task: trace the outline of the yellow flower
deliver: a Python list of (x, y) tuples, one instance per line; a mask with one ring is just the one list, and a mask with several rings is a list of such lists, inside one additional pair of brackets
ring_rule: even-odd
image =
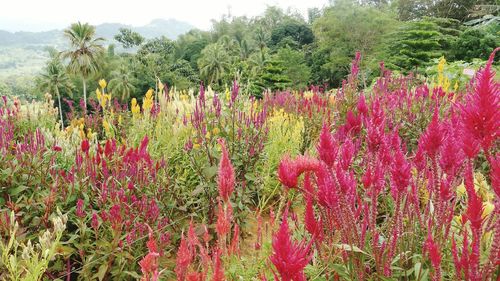
[(200, 148), (200, 144), (196, 143), (194, 143), (193, 146), (194, 149), (199, 149)]
[(138, 104), (137, 105), (137, 101), (136, 98), (133, 98), (131, 102), (131, 110), (134, 117), (137, 117), (140, 113), (140, 108)]
[(154, 90), (150, 89), (146, 92), (145, 98), (143, 102), (143, 106), (142, 106), (144, 111), (146, 112), (150, 110), (152, 108), (153, 104), (153, 91)]
[(87, 138), (90, 139), (91, 139), (93, 135), (92, 130), (93, 129), (89, 128), (87, 130)]
[(305, 91), (303, 95), (305, 99), (311, 99), (314, 95), (315, 94), (311, 91)]
[(454, 92), (458, 92), (457, 91), (459, 87), (458, 81), (456, 81), (454, 85)]
[(146, 93), (145, 97), (147, 98), (145, 99), (152, 99), (153, 93), (153, 89), (150, 88)]
[(210, 132), (207, 132), (205, 136), (206, 139), (210, 139), (211, 136)]
[(484, 218), (491, 214), (495, 208), (495, 206), (490, 202), (488, 201), (483, 203), (483, 209), (482, 218)]
[(466, 191), (464, 183), (463, 182), (457, 187), (456, 191), (458, 195), (462, 196), (466, 194)]
[(219, 128), (215, 127), (213, 130), (213, 135), (215, 135), (219, 134), (220, 131)]
[(102, 98), (102, 94), (100, 90), (99, 89), (98, 87), (95, 92), (96, 92), (97, 99), (100, 101)]
[(164, 84), (159, 80), (161, 79), (158, 79), (158, 87), (160, 91), (161, 92), (162, 92), (164, 88)]
[(108, 122), (104, 119), (103, 120), (103, 126), (105, 130), (105, 131), (109, 131), (109, 129), (110, 127)]
[(330, 94), (329, 97), (329, 103), (330, 105), (334, 105), (336, 101), (335, 98), (336, 97), (332, 94)]
[(100, 79), (98, 83), (99, 83), (99, 84), (102, 89), (106, 88), (107, 84), (107, 83), (104, 79)]
[(118, 118), (118, 124), (121, 125), (122, 121), (122, 115), (119, 115)]

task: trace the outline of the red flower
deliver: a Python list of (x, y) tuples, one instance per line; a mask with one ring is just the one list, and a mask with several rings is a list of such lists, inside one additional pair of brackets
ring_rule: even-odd
[(154, 281), (158, 280), (159, 275), (158, 268), (158, 261), (157, 261), (159, 254), (155, 252), (149, 252), (139, 263), (143, 276), (140, 281)]
[(89, 141), (86, 139), (84, 139), (81, 143), (81, 149), (84, 153), (88, 153), (90, 146)]
[(308, 264), (312, 257), (309, 253), (311, 243), (306, 244), (306, 242), (302, 241), (298, 243), (293, 241), (292, 242), (287, 219), (288, 211), (286, 210), (283, 216), (283, 219), (279, 231), (273, 236), (272, 243), (273, 253), (270, 258), (271, 261), (275, 266), (280, 276), (282, 281), (305, 280), (305, 277), (303, 271), (306, 265)]
[(191, 264), (192, 258), (191, 252), (188, 245), (187, 238), (186, 240), (183, 234), (181, 237), (181, 241), (177, 254), (175, 272), (178, 280), (185, 280), (187, 270), (190, 264)]
[(424, 246), (424, 252), (427, 252), (431, 261), (432, 265), (436, 271), (439, 271), (439, 269), (441, 262), (441, 256), (440, 251), (438, 245), (434, 242), (431, 234), (429, 232), (429, 234)]
[(217, 178), (218, 184), (219, 194), (224, 201), (227, 202), (234, 189), (235, 183), (235, 174), (234, 169), (229, 158), (229, 154), (226, 147), (225, 143), (223, 139), (219, 139), (219, 142), (222, 148), (222, 155), (220, 161), (218, 173), (218, 180)]
[(230, 227), (230, 218), (223, 207), (221, 203), (219, 201), (218, 209), (216, 227), (216, 231), (219, 237), (222, 237), (229, 233)]
[(56, 145), (55, 144), (52, 148), (53, 151), (58, 152), (62, 151), (62, 148), (60, 146)]
[(221, 255), (221, 251), (220, 249), (216, 249), (214, 253), (214, 262), (213, 275), (212, 280), (215, 281), (223, 281), (225, 280), (225, 276), (223, 267), (222, 266)]

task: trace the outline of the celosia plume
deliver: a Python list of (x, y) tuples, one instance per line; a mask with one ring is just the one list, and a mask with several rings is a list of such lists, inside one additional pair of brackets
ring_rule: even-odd
[(292, 241), (287, 219), (288, 211), (285, 211), (283, 217), (280, 228), (277, 233), (273, 236), (272, 243), (273, 253), (270, 258), (271, 261), (277, 269), (282, 281), (305, 280), (305, 277), (303, 271), (306, 265), (308, 264), (312, 257), (309, 253), (311, 245), (311, 243), (306, 243), (305, 241), (297, 242)]
[(222, 199), (227, 203), (234, 189), (235, 181), (235, 174), (234, 169), (229, 158), (229, 154), (227, 150), (225, 142), (223, 139), (218, 139), (221, 146), (222, 154), (220, 161), (218, 172), (218, 178), (217, 176), (219, 194)]

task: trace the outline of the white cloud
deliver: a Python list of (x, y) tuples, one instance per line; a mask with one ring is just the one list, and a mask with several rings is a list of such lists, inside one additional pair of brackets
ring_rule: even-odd
[(0, 12), (0, 29), (19, 30), (34, 30), (56, 28), (60, 28), (77, 21), (88, 22), (92, 24), (99, 24), (105, 22), (116, 22), (134, 25), (144, 25), (157, 18), (173, 18), (188, 22), (202, 29), (209, 29), (211, 25), (211, 19), (219, 19), (221, 15), (227, 13), (229, 9), (232, 15), (237, 16), (245, 15), (250, 16), (255, 16), (260, 14), (265, 10), (266, 6), (275, 5), (285, 8), (291, 7), (296, 9), (305, 16), (309, 7), (322, 7), (327, 4), (328, 0), (205, 0), (141, 0), (137, 1), (109, 0), (2, 0)]

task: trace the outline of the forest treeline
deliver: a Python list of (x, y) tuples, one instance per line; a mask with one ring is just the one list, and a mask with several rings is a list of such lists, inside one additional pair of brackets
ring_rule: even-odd
[[(35, 82), (32, 93), (41, 96), (47, 92), (68, 99), (79, 100), (86, 97), (89, 89), (96, 89), (98, 79), (107, 79), (112, 95), (125, 102), (134, 97), (142, 96), (147, 90), (156, 86), (159, 81), (180, 90), (196, 87), (201, 83), (220, 91), (226, 89), (234, 80), (238, 80), (244, 93), (259, 96), (266, 90), (303, 89), (311, 85), (337, 89), (349, 71), (349, 66), (356, 51), (362, 53), (362, 78), (365, 86), (380, 74), (380, 62), (384, 62), (385, 68), (404, 73), (413, 72), (424, 74), (428, 66), (436, 64), (436, 60), (444, 56), (448, 62), (458, 61), (471, 63), (477, 60), (486, 60), (488, 55), (499, 43), (499, 6), (493, 1), (430, 1), (338, 0), (321, 9), (315, 8), (309, 9), (307, 18), (291, 10), (286, 11), (276, 7), (269, 7), (259, 16), (250, 18), (224, 15), (218, 20), (214, 20), (210, 32), (194, 29), (173, 40), (162, 37), (147, 40), (140, 34), (129, 29), (122, 29), (115, 37), (116, 44), (111, 44), (96, 36), (94, 27), (84, 23), (74, 23), (64, 31), (70, 47), (65, 50), (50, 50), (51, 58)], [(121, 53), (114, 49), (126, 50)]]

